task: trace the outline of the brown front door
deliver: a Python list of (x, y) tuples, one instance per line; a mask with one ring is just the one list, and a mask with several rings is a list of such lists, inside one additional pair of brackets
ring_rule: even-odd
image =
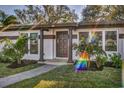
[(61, 32), (57, 32), (56, 35), (56, 57), (67, 57), (68, 55), (68, 32), (67, 31), (63, 31)]

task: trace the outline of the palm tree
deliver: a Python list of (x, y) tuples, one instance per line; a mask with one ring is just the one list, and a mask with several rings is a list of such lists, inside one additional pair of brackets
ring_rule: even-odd
[(0, 11), (0, 24), (2, 24), (6, 18), (7, 16), (1, 9)]
[(5, 26), (12, 24), (18, 24), (20, 22), (18, 22), (16, 17), (13, 15), (9, 15), (5, 14), (5, 12), (1, 10), (0, 11), (0, 25)]

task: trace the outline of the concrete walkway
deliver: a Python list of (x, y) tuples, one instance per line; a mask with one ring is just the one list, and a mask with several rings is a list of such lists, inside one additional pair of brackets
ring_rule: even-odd
[(49, 64), (42, 66), (28, 71), (22, 72), (18, 74), (12, 75), (4, 78), (0, 78), (0, 87), (5, 87), (9, 85), (13, 84), (20, 81), (34, 77), (47, 72), (59, 66), (60, 65), (56, 65)]

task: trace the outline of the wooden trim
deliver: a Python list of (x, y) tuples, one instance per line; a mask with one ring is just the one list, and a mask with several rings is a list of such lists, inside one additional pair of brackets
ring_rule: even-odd
[[(8, 38), (13, 40), (18, 38), (20, 36), (0, 36), (0, 39)], [(44, 39), (55, 39), (57, 37), (54, 35), (44, 35)], [(72, 37), (73, 39), (77, 39), (77, 35), (73, 35)], [(40, 36), (39, 34), (39, 38), (40, 40)]]
[(72, 35), (73, 40), (74, 39), (77, 39), (77, 35)]
[(59, 29), (63, 28), (61, 29), (66, 28), (72, 28), (70, 27), (77, 29), (83, 28), (81, 29), (88, 28), (107, 28), (120, 27), (124, 27), (124, 22), (106, 22), (92, 23), (93, 22), (89, 23), (85, 22), (83, 23), (68, 23), (54, 24), (48, 24), (44, 25), (46, 24), (39, 25), (41, 24), (35, 25), (20, 25), (22, 24), (18, 25), (14, 25), (7, 28), (8, 27), (0, 27), (0, 31), (11, 31), (26, 30), (37, 30), (44, 29), (44, 31), (48, 31), (48, 29), (55, 28), (59, 28)]
[[(46, 39), (55, 39), (55, 35), (44, 35), (43, 38)], [(39, 38), (40, 40), (40, 36), (39, 34)]]
[(12, 40), (16, 40), (19, 36), (0, 36), (0, 40), (1, 39), (7, 38)]
[(119, 39), (124, 39), (124, 34), (119, 34)]
[(55, 35), (44, 35), (44, 39), (55, 39)]
[[(44, 29), (44, 31), (48, 31), (48, 29), (53, 28), (64, 28), (73, 27), (77, 26), (77, 23), (60, 23), (58, 24), (38, 24), (34, 25), (36, 24), (32, 25), (21, 25), (23, 24), (18, 25), (14, 25), (7, 27), (0, 27), (0, 30), (8, 31), (12, 31), (23, 30), (35, 30)], [(6, 28), (6, 29), (5, 30), (5, 28)]]
[[(55, 39), (56, 37), (56, 35), (44, 35), (44, 39)], [(77, 35), (73, 35), (72, 37), (73, 39), (77, 39)], [(40, 34), (39, 37), (40, 39)]]

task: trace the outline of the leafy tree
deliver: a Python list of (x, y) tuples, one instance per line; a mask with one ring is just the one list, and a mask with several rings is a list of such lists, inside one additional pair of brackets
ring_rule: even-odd
[(118, 5), (89, 5), (85, 7), (82, 11), (82, 18), (81, 22), (103, 22), (106, 21), (104, 22), (116, 21), (120, 21), (124, 20), (124, 6)]
[(15, 24), (20, 23), (16, 20), (18, 19), (13, 15), (9, 15), (5, 14), (5, 12), (1, 10), (0, 11), (0, 24), (4, 26), (6, 26), (10, 24)]
[(74, 10), (69, 10), (71, 9), (67, 6), (63, 5), (48, 5), (38, 6), (28, 5), (25, 7), (27, 8), (22, 10), (16, 9), (15, 12), (21, 23), (25, 24), (29, 23), (27, 24), (31, 23), (30, 24), (32, 23), (33, 24), (37, 23), (40, 24), (50, 24), (63, 23), (76, 22), (78, 18)]
[(102, 6), (96, 5), (94, 5), (92, 6), (89, 5), (85, 7), (82, 11), (82, 21), (90, 22), (88, 21), (93, 22), (97, 21), (97, 18), (98, 20), (100, 16), (101, 17), (100, 13)]

